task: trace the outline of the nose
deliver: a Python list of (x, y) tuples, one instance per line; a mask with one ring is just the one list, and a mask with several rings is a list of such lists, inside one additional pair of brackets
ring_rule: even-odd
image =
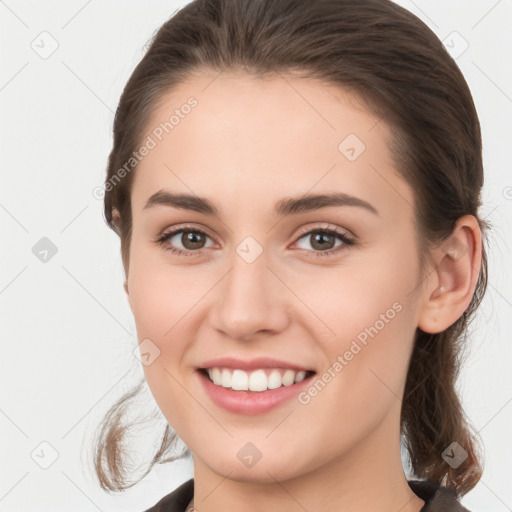
[(290, 297), (283, 282), (276, 276), (276, 271), (268, 266), (269, 262), (264, 251), (254, 262), (246, 262), (237, 252), (232, 257), (230, 270), (215, 288), (216, 294), (211, 313), (212, 327), (222, 334), (236, 340), (245, 341), (261, 335), (269, 335), (278, 333), (286, 328), (290, 320), (288, 316)]

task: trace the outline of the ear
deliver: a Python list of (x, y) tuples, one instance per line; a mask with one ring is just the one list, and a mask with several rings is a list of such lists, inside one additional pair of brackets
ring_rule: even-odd
[(120, 219), (121, 221), (120, 213), (116, 207), (112, 207), (111, 212), (114, 225), (117, 232), (118, 234), (120, 231)]
[(423, 331), (429, 333), (439, 333), (446, 329), (457, 321), (463, 314), (471, 302), (481, 268), (482, 256), (481, 232), (477, 219), (471, 215), (465, 215), (458, 220), (450, 238), (439, 247), (435, 249), (433, 254), (436, 265), (427, 278), (418, 323), (418, 327)]

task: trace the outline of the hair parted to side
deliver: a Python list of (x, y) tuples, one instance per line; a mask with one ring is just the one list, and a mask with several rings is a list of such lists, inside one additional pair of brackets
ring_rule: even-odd
[[(389, 0), (194, 0), (176, 12), (156, 33), (145, 55), (134, 71), (124, 89), (115, 115), (113, 147), (108, 160), (106, 185), (139, 146), (153, 108), (162, 96), (193, 74), (203, 71), (243, 71), (257, 78), (286, 72), (317, 79), (356, 94), (371, 111), (391, 127), (393, 135), (389, 145), (397, 170), (414, 191), (418, 249), (423, 272), (428, 259), (428, 249), (443, 243), (451, 234), (458, 219), (465, 214), (476, 216), (482, 231), (482, 267), (471, 303), (459, 320), (440, 334), (429, 334), (417, 329), (401, 410), (401, 429), (414, 474), (450, 488), (460, 497), (472, 489), (481, 477), (483, 465), (477, 434), (468, 422), (455, 388), (466, 343), (468, 326), (485, 293), (487, 282), (486, 234), (491, 225), (478, 215), (483, 177), (480, 124), (469, 88), (461, 72), (436, 35), (416, 16)], [(101, 486), (107, 491), (121, 491), (141, 481), (129, 482), (125, 473), (125, 457), (123, 412), (129, 400), (141, 388), (141, 384), (114, 405), (104, 419), (95, 440), (94, 466)], [(104, 212), (107, 223), (120, 237), (124, 271), (128, 275), (132, 221), (130, 195), (135, 168), (118, 183), (105, 189)], [(179, 457), (163, 458), (171, 449), (177, 435), (167, 426), (158, 451), (149, 463), (148, 473), (153, 466)], [(467, 459), (456, 469), (443, 460), (442, 452), (455, 441), (468, 453)]]

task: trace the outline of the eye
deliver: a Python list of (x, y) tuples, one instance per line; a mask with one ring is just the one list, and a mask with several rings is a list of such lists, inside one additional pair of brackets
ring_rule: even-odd
[[(332, 255), (344, 250), (355, 243), (354, 239), (336, 228), (328, 227), (319, 227), (308, 231), (299, 238), (297, 244), (300, 244), (300, 241), (304, 239), (314, 250), (310, 251), (307, 247), (299, 247), (312, 253), (310, 254), (315, 257), (323, 257)], [(340, 242), (335, 246), (337, 238)]]
[[(165, 233), (155, 240), (158, 243), (173, 254), (188, 256), (192, 256), (201, 254), (204, 247), (205, 240), (210, 237), (204, 232), (192, 227), (184, 227)], [(183, 248), (176, 248), (176, 244), (181, 244)]]

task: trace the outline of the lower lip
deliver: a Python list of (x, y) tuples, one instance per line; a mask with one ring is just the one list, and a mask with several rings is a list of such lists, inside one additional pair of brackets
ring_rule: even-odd
[(221, 408), (234, 413), (251, 415), (260, 414), (269, 411), (278, 407), (287, 401), (297, 396), (300, 391), (309, 384), (314, 374), (306, 378), (302, 381), (289, 386), (282, 386), (278, 388), (260, 392), (246, 391), (238, 391), (216, 385), (207, 377), (202, 372), (196, 371), (206, 392), (212, 401)]

